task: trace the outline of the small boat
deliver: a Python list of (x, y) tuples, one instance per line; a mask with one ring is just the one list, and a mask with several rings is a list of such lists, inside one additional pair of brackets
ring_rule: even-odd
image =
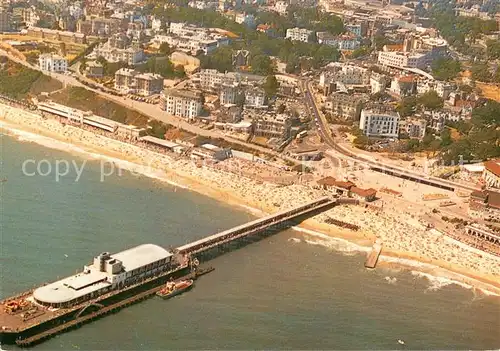
[(190, 290), (193, 286), (194, 282), (194, 280), (190, 279), (188, 280), (183, 280), (176, 282), (168, 282), (165, 286), (165, 287), (158, 291), (156, 294), (164, 299), (168, 299), (177, 295), (181, 294), (186, 291)]

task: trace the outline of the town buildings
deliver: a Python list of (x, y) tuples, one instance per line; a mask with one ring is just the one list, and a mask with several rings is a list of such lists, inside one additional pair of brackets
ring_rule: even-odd
[(159, 74), (145, 73), (141, 74), (141, 73), (132, 69), (122, 68), (115, 73), (115, 84), (114, 86), (116, 90), (126, 93), (132, 93), (144, 96), (149, 96), (153, 94), (160, 93), (163, 89), (163, 79)]
[(401, 76), (394, 77), (391, 83), (389, 90), (390, 93), (398, 97), (404, 97), (414, 95), (416, 91), (416, 77), (413, 75), (407, 75)]
[(262, 108), (266, 107), (266, 94), (263, 88), (256, 86), (247, 86), (244, 91), (245, 99), (245, 107), (258, 108)]
[(362, 86), (369, 85), (370, 83), (371, 72), (365, 68), (349, 64), (331, 63), (320, 75), (319, 84), (320, 88), (332, 82), (335, 83), (341, 83), (347, 86)]
[(319, 44), (327, 45), (336, 47), (340, 50), (354, 50), (360, 47), (360, 42), (356, 35), (352, 34), (333, 35), (327, 32), (316, 32), (317, 39)]
[(492, 160), (485, 162), (484, 166), (484, 170), (482, 175), (482, 179), (483, 179), (487, 187), (496, 188), (500, 189), (500, 159), (494, 159), (496, 160)]
[(62, 73), (66, 72), (68, 67), (68, 63), (66, 59), (58, 55), (49, 53), (39, 55), (39, 65), (40, 69), (44, 71), (48, 71)]
[(247, 50), (237, 50), (234, 54), (233, 52), (232, 61), (233, 59), (232, 64), (234, 67), (249, 66), (250, 64), (250, 52)]
[(400, 117), (397, 112), (383, 111), (375, 109), (363, 109), (361, 112), (359, 127), (366, 136), (371, 137), (379, 137), (398, 138), (399, 132), (399, 123)]
[(195, 55), (199, 53), (209, 54), (219, 47), (230, 44), (230, 40), (227, 36), (224, 30), (213, 28), (201, 28), (181, 22), (171, 22), (168, 30), (168, 34), (164, 35), (157, 35), (152, 39), (152, 43), (158, 46), (163, 43), (167, 43), (178, 50), (186, 52)]
[(415, 138), (420, 140), (424, 138), (426, 133), (427, 122), (425, 119), (411, 118), (399, 121), (399, 129), (400, 133), (405, 133), (411, 138)]
[(387, 86), (388, 82), (388, 78), (384, 75), (379, 73), (373, 72), (371, 72), (370, 78), (370, 82), (371, 94), (375, 94), (384, 92)]
[(253, 132), (255, 136), (260, 136), (268, 138), (278, 138), (284, 140), (290, 138), (291, 122), (290, 117), (284, 114), (270, 115), (272, 114), (266, 114), (258, 117), (253, 120)]
[(99, 78), (103, 77), (104, 73), (104, 69), (102, 64), (96, 61), (90, 61), (86, 63), (84, 75), (87, 77), (92, 78)]
[(422, 69), (426, 67), (428, 60), (425, 54), (421, 53), (397, 52), (388, 52), (380, 51), (378, 55), (378, 62), (380, 65), (399, 68), (406, 68), (404, 67), (413, 68), (417, 68)]
[(305, 28), (300, 28), (294, 27), (296, 28), (291, 28), (287, 29), (286, 34), (286, 38), (295, 41), (310, 42), (313, 34), (313, 31), (309, 30)]
[(363, 103), (368, 100), (365, 95), (342, 93), (344, 92), (337, 92), (328, 97), (325, 102), (325, 109), (330, 112), (333, 118), (348, 121), (357, 121), (360, 115), (361, 110)]
[(86, 35), (81, 33), (75, 33), (68, 31), (62, 31), (36, 27), (31, 27), (27, 29), (27, 35), (39, 38), (65, 42), (71, 43), (84, 44), (86, 43)]
[(165, 89), (163, 93), (163, 109), (170, 114), (192, 120), (201, 114), (203, 103), (203, 96), (200, 92), (178, 89)]
[(102, 57), (109, 62), (125, 62), (130, 65), (135, 65), (143, 61), (145, 56), (143, 51), (140, 47), (138, 40), (130, 40), (130, 38), (120, 32), (110, 37), (108, 41), (100, 44), (95, 48), (93, 53), (95, 58)]
[(221, 106), (235, 104), (237, 101), (237, 99), (240, 94), (240, 87), (238, 83), (225, 83), (220, 87), (219, 100)]

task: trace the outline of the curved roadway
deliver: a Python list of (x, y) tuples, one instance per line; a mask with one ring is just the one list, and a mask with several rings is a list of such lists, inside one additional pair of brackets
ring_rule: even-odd
[(310, 81), (306, 81), (304, 85), (305, 87), (305, 98), (306, 102), (311, 108), (318, 126), (325, 142), (335, 151), (345, 156), (350, 159), (366, 164), (373, 170), (410, 180), (452, 191), (459, 190), (473, 191), (480, 189), (472, 185), (460, 184), (439, 178), (407, 170), (403, 168), (378, 161), (369, 160), (346, 149), (336, 143), (333, 138), (329, 129), (328, 124), (324, 116), (319, 111), (315, 99), (313, 95)]

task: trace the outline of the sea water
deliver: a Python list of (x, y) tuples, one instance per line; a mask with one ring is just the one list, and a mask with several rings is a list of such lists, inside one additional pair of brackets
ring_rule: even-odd
[[(288, 230), (219, 257), (210, 263), (217, 269), (200, 279), (193, 290), (168, 301), (153, 298), (51, 339), (37, 346), (37, 350), (149, 350), (182, 349), (491, 349), (500, 348), (500, 299), (473, 289), (415, 271), (378, 268), (370, 271), (363, 268), (364, 254), (346, 242), (311, 236), (304, 232)], [(1, 137), (0, 179), (8, 180), (1, 183), (0, 298), (74, 273), (101, 251), (115, 252), (144, 243), (154, 243), (165, 247), (176, 246), (254, 219), (249, 212), (151, 178), (124, 172), (100, 182), (100, 160), (88, 160), (77, 183), (74, 170), (57, 181), (53, 175), (23, 175), (22, 166), (26, 160), (46, 160), (53, 165), (57, 159), (84, 162), (88, 157), (44, 147), (25, 138), (21, 141), (5, 135)], [(2, 349), (13, 350), (16, 346), (2, 345)]]

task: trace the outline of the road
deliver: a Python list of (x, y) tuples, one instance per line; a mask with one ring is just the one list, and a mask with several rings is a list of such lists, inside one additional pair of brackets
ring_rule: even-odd
[(347, 150), (335, 142), (328, 125), (325, 116), (319, 112), (310, 81), (304, 82), (305, 92), (305, 98), (306, 102), (312, 111), (315, 122), (322, 135), (324, 142), (328, 144), (332, 149), (331, 154), (334, 155), (337, 153), (343, 155), (343, 158), (353, 161), (361, 162), (368, 166), (373, 170), (421, 183), (452, 191), (457, 190), (473, 191), (479, 189), (478, 187), (471, 185), (460, 184), (421, 173), (415, 172), (383, 162), (371, 160)]

